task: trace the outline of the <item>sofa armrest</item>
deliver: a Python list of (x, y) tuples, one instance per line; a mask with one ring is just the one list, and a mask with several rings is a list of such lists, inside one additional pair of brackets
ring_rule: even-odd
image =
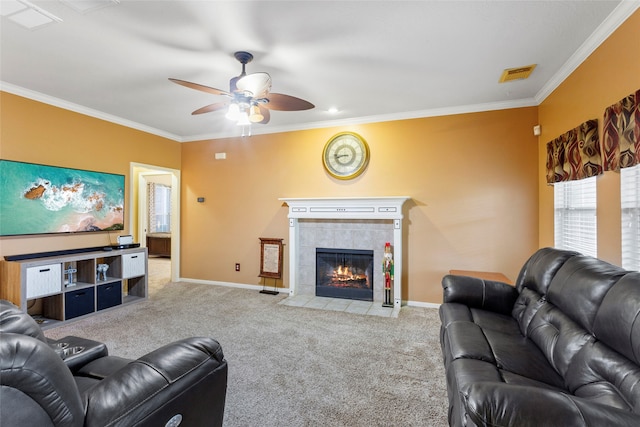
[(88, 389), (85, 396), (86, 406), (86, 426), (164, 426), (173, 416), (181, 415), (184, 425), (195, 426), (221, 426), (223, 420), (227, 378), (227, 365), (221, 348), (218, 342), (210, 338), (188, 338), (162, 347), (132, 362), (101, 381), (95, 387)]
[(486, 280), (467, 276), (447, 275), (442, 278), (443, 295), (445, 303), (458, 303), (466, 305), (473, 308), (478, 308), (510, 315), (518, 296), (518, 292), (515, 287), (502, 282)]
[(499, 426), (515, 425), (522, 427), (559, 426), (578, 427), (614, 425), (618, 427), (630, 427), (640, 425), (640, 415), (610, 406), (586, 400), (561, 392), (548, 389), (499, 383), (479, 382), (463, 388), (461, 395), (467, 414), (476, 426)]

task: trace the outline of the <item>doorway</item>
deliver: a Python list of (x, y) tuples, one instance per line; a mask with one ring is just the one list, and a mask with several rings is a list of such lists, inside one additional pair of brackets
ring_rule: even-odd
[[(160, 183), (164, 186), (170, 187), (170, 249), (171, 281), (178, 281), (180, 276), (179, 268), (180, 264), (180, 170), (138, 163), (131, 163), (131, 194), (130, 225), (130, 232), (140, 244), (142, 248), (147, 246), (147, 235), (150, 231), (149, 222), (149, 200), (147, 194), (147, 190), (149, 182)], [(149, 263), (149, 269), (153, 268), (153, 264)]]

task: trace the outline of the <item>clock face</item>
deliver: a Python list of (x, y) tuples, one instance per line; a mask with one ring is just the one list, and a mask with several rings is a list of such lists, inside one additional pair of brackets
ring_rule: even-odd
[(354, 133), (348, 132), (344, 132), (336, 135), (329, 140), (325, 146), (323, 152), (323, 163), (328, 173), (334, 177), (340, 179), (351, 179), (361, 174), (367, 167), (369, 160), (369, 147), (362, 137)]

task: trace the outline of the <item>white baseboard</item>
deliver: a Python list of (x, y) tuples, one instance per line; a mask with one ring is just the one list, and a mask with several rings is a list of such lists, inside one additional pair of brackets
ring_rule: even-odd
[[(259, 291), (264, 289), (269, 290), (273, 290), (273, 287), (265, 287), (258, 285), (244, 284), (240, 283), (216, 281), (197, 279), (183, 278), (179, 278), (177, 282), (185, 282), (201, 284), (220, 286), (252, 290)], [(403, 301), (402, 305), (413, 307), (430, 308), (438, 308), (442, 304), (416, 301)], [(289, 294), (289, 288), (278, 288), (280, 287), (274, 289), (280, 293)]]
[[(186, 282), (191, 283), (211, 285), (228, 287), (235, 288), (254, 290), (258, 291), (263, 290), (263, 286), (230, 282), (215, 281), (198, 279), (184, 278), (179, 278), (177, 282)], [(289, 294), (289, 288), (281, 288), (277, 287), (275, 290), (282, 293)], [(273, 290), (273, 287), (266, 286), (264, 289), (269, 290)]]
[(409, 306), (413, 307), (430, 308), (439, 308), (441, 304), (437, 303), (432, 303), (416, 301), (406, 301), (406, 305)]

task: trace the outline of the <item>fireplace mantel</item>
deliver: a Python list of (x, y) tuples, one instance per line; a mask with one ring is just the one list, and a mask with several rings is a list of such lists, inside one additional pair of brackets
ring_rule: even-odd
[(400, 309), (402, 301), (401, 288), (402, 269), (403, 261), (402, 247), (403, 223), (403, 205), (411, 197), (403, 196), (391, 196), (387, 197), (349, 197), (293, 198), (279, 198), (288, 205), (289, 209), (289, 290), (291, 296), (296, 295), (299, 277), (298, 254), (300, 243), (300, 230), (298, 221), (301, 219), (334, 220), (391, 220), (393, 224), (394, 272), (394, 281), (393, 292), (394, 308)]

